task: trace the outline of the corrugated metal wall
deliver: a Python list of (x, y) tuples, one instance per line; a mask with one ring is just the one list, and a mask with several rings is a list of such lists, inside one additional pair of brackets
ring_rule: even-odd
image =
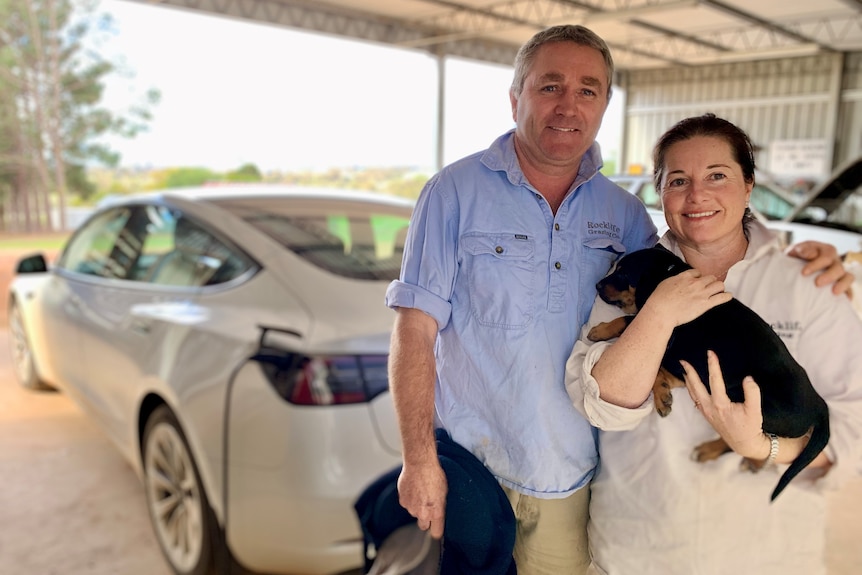
[(845, 59), (838, 127), (837, 134), (836, 158), (841, 162), (858, 157), (862, 154), (862, 52), (847, 54)]
[(712, 112), (735, 123), (747, 131), (756, 145), (763, 148), (756, 161), (765, 167), (768, 147), (773, 140), (825, 139), (834, 145), (832, 167), (862, 153), (862, 53), (828, 54), (799, 58), (714, 65), (697, 67), (631, 71), (620, 74), (619, 81), (626, 94), (625, 114), (627, 127), (622, 147), (621, 169), (638, 164), (651, 171), (651, 150), (657, 138), (676, 121), (688, 116)]

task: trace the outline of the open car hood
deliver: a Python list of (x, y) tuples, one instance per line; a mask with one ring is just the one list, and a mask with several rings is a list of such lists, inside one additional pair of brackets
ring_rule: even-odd
[[(829, 222), (817, 221), (827, 217), (835, 211), (852, 195), (862, 188), (862, 155), (846, 163), (835, 170), (830, 177), (811, 191), (802, 202), (797, 205), (784, 220), (825, 226), (831, 227)], [(854, 231), (862, 232), (858, 226)], [(815, 216), (818, 212), (823, 218)], [(835, 226), (840, 227), (848, 228), (846, 226)]]

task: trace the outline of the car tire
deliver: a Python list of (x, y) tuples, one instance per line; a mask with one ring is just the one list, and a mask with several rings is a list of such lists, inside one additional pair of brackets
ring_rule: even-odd
[(36, 391), (53, 390), (53, 387), (42, 380), (37, 372), (32, 349), (24, 323), (22, 314), (19, 304), (13, 299), (10, 303), (8, 313), (9, 336), (11, 356), (16, 378), (22, 387)]
[(195, 463), (183, 432), (174, 414), (168, 407), (163, 405), (153, 411), (146, 424), (143, 437), (142, 452), (144, 480), (147, 503), (153, 528), (162, 551), (170, 566), (177, 575), (211, 575), (214, 571), (214, 554), (218, 552), (220, 530), (210, 506)]

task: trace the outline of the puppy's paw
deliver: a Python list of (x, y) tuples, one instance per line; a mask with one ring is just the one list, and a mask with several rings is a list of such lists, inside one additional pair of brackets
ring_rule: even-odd
[(691, 458), (695, 461), (702, 463), (716, 459), (725, 453), (731, 451), (728, 445), (723, 439), (720, 438), (712, 441), (705, 442), (695, 447), (692, 453)]
[(592, 341), (606, 341), (618, 337), (625, 329), (626, 323), (624, 318), (618, 318), (609, 322), (602, 322), (593, 327), (587, 334), (587, 338)]
[(759, 472), (765, 466), (765, 461), (754, 460), (747, 458), (742, 458), (740, 462), (740, 470), (755, 473)]
[(666, 417), (672, 412), (673, 397), (670, 386), (667, 382), (663, 381), (655, 385), (653, 389), (655, 406), (656, 410), (661, 417)]
[(607, 323), (601, 323), (591, 328), (586, 337), (591, 341), (597, 342), (600, 341), (606, 341), (614, 336), (608, 334)]
[(665, 368), (661, 367), (658, 372), (652, 388), (656, 410), (662, 418), (671, 414), (673, 401), (672, 389), (685, 386), (685, 382), (674, 375)]

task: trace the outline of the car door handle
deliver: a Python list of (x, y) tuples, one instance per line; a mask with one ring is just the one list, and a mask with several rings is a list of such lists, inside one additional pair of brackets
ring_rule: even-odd
[(70, 308), (76, 310), (76, 311), (82, 309), (82, 300), (80, 296), (73, 292), (69, 294), (68, 298), (65, 299)]
[(131, 331), (140, 335), (149, 335), (151, 330), (151, 326), (150, 322), (144, 320), (138, 319), (133, 319), (130, 327)]

